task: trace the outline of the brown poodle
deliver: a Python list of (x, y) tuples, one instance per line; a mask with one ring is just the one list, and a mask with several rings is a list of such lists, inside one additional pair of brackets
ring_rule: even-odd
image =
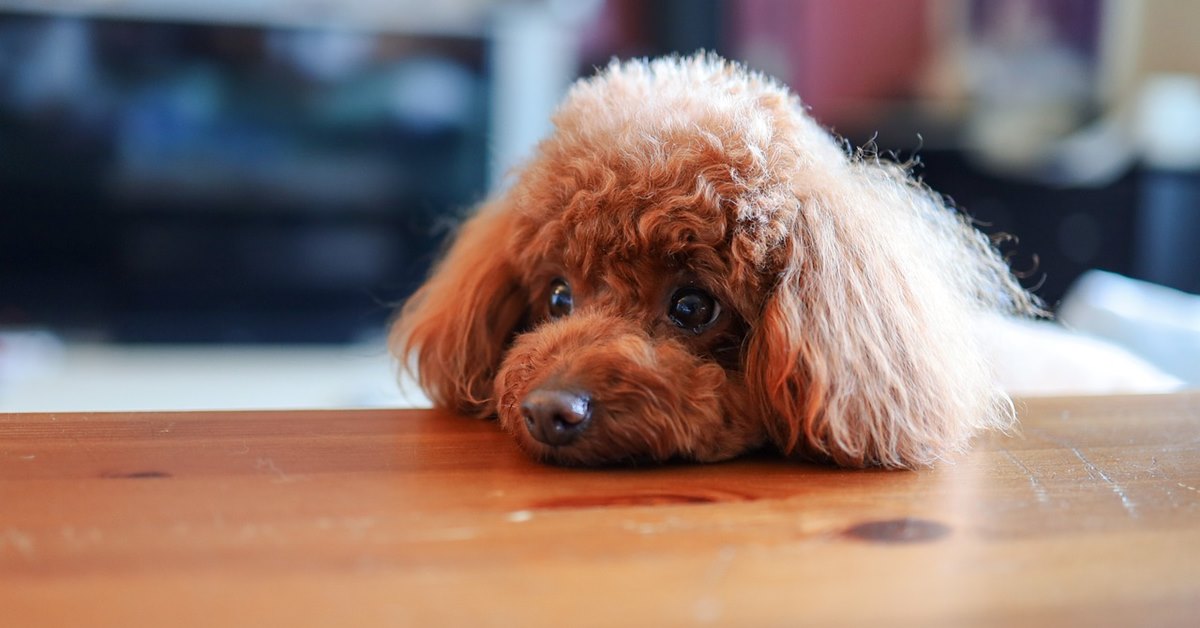
[(718, 461), (770, 444), (786, 455), (852, 466), (922, 467), (963, 449), (976, 430), (1010, 426), (1013, 405), (997, 384), (976, 336), (976, 321), (994, 312), (1035, 312), (1037, 304), (1017, 283), (989, 240), (897, 165), (848, 150), (806, 114), (801, 101), (770, 79), (711, 55), (613, 64), (597, 76), (574, 85), (554, 119), (555, 130), (520, 171), (513, 186), (488, 201), (464, 224), (444, 259), (403, 309), (390, 337), (390, 347), (437, 405), (480, 417), (495, 416), (525, 451), (542, 460), (572, 464), (674, 459)]

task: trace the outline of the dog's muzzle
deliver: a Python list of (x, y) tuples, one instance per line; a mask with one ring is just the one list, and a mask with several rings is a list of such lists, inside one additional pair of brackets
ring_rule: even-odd
[(539, 388), (530, 392), (520, 404), (521, 413), (529, 433), (535, 439), (549, 446), (561, 446), (569, 444), (587, 429), (592, 419), (592, 401), (590, 395), (576, 391)]

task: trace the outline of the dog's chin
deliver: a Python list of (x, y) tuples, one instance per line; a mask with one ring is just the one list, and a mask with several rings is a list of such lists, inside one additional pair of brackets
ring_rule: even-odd
[(518, 444), (527, 455), (542, 463), (568, 467), (600, 467), (637, 466), (665, 462), (648, 453), (638, 454), (625, 451), (621, 452), (603, 451), (596, 447), (591, 447), (584, 443), (559, 446), (550, 446), (542, 444), (527, 436), (523, 438), (517, 437)]
[(608, 432), (606, 422), (613, 420), (606, 416), (592, 419), (598, 425), (566, 444), (552, 445), (541, 442), (532, 436), (520, 416), (506, 416), (502, 413), (499, 418), (502, 428), (512, 435), (521, 450), (531, 457), (544, 463), (570, 467), (631, 466), (665, 462), (679, 456), (664, 438), (655, 438), (650, 434), (641, 434), (639, 430), (631, 430), (619, 436)]

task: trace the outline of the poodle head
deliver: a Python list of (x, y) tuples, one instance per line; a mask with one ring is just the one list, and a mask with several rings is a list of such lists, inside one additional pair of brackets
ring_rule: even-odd
[(769, 443), (790, 455), (851, 465), (921, 466), (962, 448), (976, 429), (1005, 426), (1012, 414), (973, 338), (972, 320), (991, 309), (1030, 310), (1035, 306), (986, 239), (897, 166), (848, 152), (808, 116), (797, 99), (776, 82), (709, 55), (617, 64), (573, 87), (554, 119), (555, 129), (509, 188), (491, 200), (464, 224), (444, 260), (404, 308), (393, 330), (392, 347), (437, 404), (480, 416), (495, 414), (524, 450), (543, 460), (572, 464), (671, 459), (720, 460)]

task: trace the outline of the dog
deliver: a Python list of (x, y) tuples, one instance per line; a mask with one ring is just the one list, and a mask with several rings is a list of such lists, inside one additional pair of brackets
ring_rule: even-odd
[(554, 128), (507, 188), (484, 202), (462, 226), (431, 275), (402, 308), (389, 336), (390, 349), (437, 405), (477, 417), (495, 416), (523, 450), (543, 461), (571, 466), (673, 460), (720, 461), (766, 446), (787, 456), (851, 467), (924, 468), (964, 450), (977, 431), (1012, 427), (1014, 406), (999, 384), (979, 338), (979, 321), (997, 317), (1036, 317), (1042, 306), (1015, 278), (991, 239), (901, 166), (869, 152), (853, 151), (809, 116), (800, 100), (780, 83), (716, 56), (702, 55), (615, 63), (572, 87), (553, 119)]

